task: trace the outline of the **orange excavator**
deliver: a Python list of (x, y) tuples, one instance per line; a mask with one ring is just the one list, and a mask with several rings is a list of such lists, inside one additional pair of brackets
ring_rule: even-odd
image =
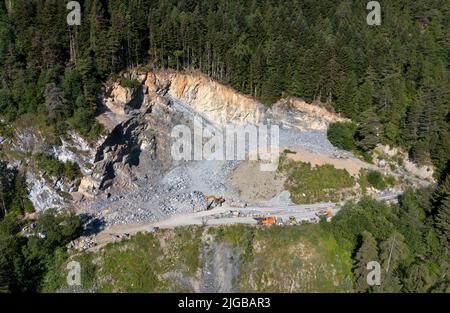
[(259, 226), (260, 225), (275, 225), (276, 223), (276, 217), (272, 216), (267, 216), (269, 217), (254, 218), (257, 220)]

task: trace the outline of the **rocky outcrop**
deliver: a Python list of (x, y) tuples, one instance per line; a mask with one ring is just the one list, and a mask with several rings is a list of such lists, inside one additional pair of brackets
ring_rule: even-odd
[(158, 72), (154, 73), (148, 73), (144, 83), (145, 91), (150, 98), (157, 96), (164, 96), (188, 105), (196, 112), (218, 127), (222, 127), (229, 123), (238, 124), (253, 123), (251, 124), (268, 123), (279, 124), (289, 128), (293, 127), (299, 130), (314, 130), (325, 131), (330, 123), (337, 122), (348, 122), (349, 120), (329, 111), (323, 106), (309, 104), (300, 99), (292, 98), (282, 99), (275, 104), (270, 109), (251, 97), (244, 95), (201, 74), (197, 73)]
[(311, 105), (300, 99), (290, 97), (280, 100), (272, 106), (267, 115), (270, 122), (279, 123), (288, 128), (295, 128), (301, 131), (308, 130), (326, 131), (330, 123), (341, 122), (350, 122), (350, 120), (342, 117), (339, 115), (331, 112), (319, 105)]
[(140, 154), (144, 151), (150, 155), (154, 154), (156, 147), (155, 137), (147, 127), (145, 120), (141, 117), (133, 117), (119, 124), (109, 135), (97, 150), (94, 161), (95, 165), (93, 169), (93, 178), (95, 182), (92, 186), (94, 190), (99, 189), (103, 190), (110, 187), (115, 179), (116, 186), (125, 186), (130, 184), (134, 176), (131, 170), (132, 166), (138, 166), (140, 161)]
[(218, 127), (222, 127), (228, 123), (261, 123), (264, 119), (265, 107), (260, 103), (250, 97), (243, 95), (228, 87), (220, 84), (205, 76), (197, 73), (158, 72), (159, 73), (148, 73), (145, 85), (150, 96), (157, 94), (166, 96), (188, 105), (196, 112), (203, 116)]
[[(123, 87), (118, 83), (114, 83), (106, 90), (103, 102), (108, 110), (114, 114), (111, 120), (123, 122), (125, 116), (134, 109), (143, 112), (151, 112), (152, 102), (159, 101), (182, 103), (217, 127), (221, 128), (227, 124), (244, 124), (249, 123), (253, 124), (266, 123), (280, 124), (289, 128), (293, 127), (299, 130), (318, 130), (323, 131), (327, 129), (329, 123), (349, 120), (331, 112), (322, 106), (308, 104), (302, 100), (294, 98), (281, 99), (270, 109), (256, 100), (219, 83), (200, 73), (184, 73), (169, 71), (161, 71), (148, 73), (136, 72), (127, 73), (127, 78), (143, 83), (141, 88), (132, 89)], [(112, 125), (117, 126), (117, 122)]]
[(391, 147), (387, 145), (379, 145), (374, 149), (375, 161), (379, 167), (387, 167), (388, 164), (393, 165), (396, 167), (401, 164), (403, 169), (408, 175), (413, 176), (426, 181), (434, 182), (434, 167), (430, 161), (429, 164), (420, 165), (415, 163), (410, 160), (407, 152), (399, 148), (395, 147)]
[(58, 194), (57, 190), (60, 190), (61, 184), (51, 184), (38, 174), (28, 171), (27, 174), (27, 182), (29, 190), (29, 198), (33, 205), (36, 211), (39, 212), (49, 208), (61, 208), (67, 206), (65, 199), (59, 194)]

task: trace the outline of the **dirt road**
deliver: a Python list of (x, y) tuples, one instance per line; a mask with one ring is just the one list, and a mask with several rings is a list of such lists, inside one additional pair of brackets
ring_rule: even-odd
[[(334, 216), (340, 209), (343, 203), (322, 202), (324, 203), (307, 204), (272, 207), (254, 206), (242, 208), (232, 207), (228, 206), (218, 207), (211, 210), (184, 214), (177, 214), (167, 219), (151, 223), (141, 224), (130, 224), (116, 225), (109, 227), (102, 231), (93, 238), (93, 242), (97, 245), (93, 249), (98, 249), (108, 243), (119, 240), (124, 237), (133, 235), (139, 232), (150, 232), (157, 228), (172, 228), (193, 225), (211, 225), (209, 226), (223, 225), (242, 224), (253, 225), (257, 224), (255, 216), (274, 216), (286, 222), (292, 215), (298, 221), (318, 222), (321, 214), (330, 209)], [(377, 199), (381, 201), (394, 201), (398, 198), (399, 194), (391, 194), (378, 197)]]

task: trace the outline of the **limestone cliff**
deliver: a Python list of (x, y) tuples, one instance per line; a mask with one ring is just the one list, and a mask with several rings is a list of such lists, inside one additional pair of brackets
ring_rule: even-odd
[(217, 126), (223, 126), (228, 123), (253, 123), (257, 124), (263, 121), (265, 113), (265, 107), (260, 103), (249, 97), (239, 93), (228, 87), (220, 84), (198, 73), (191, 74), (172, 72), (160, 72), (156, 73), (148, 73), (145, 85), (150, 95), (162, 89), (165, 95), (188, 105), (195, 111), (199, 113)]
[(103, 100), (104, 105), (113, 115), (107, 122), (102, 115), (99, 120), (111, 131), (119, 122), (123, 122), (126, 118), (127, 113), (134, 109), (149, 112), (152, 102), (159, 101), (164, 101), (168, 104), (174, 101), (190, 107), (192, 111), (206, 119), (217, 127), (222, 127), (229, 123), (238, 124), (252, 123), (250, 124), (269, 123), (278, 124), (303, 130), (318, 130), (323, 131), (327, 129), (329, 123), (340, 121), (349, 121), (327, 110), (321, 106), (309, 104), (299, 99), (293, 98), (282, 99), (269, 108), (251, 97), (244, 95), (229, 87), (221, 84), (200, 73), (185, 73), (170, 71), (162, 71), (145, 73), (136, 71), (126, 74), (128, 78), (135, 80), (142, 84), (142, 88), (132, 89), (122, 87), (119, 83), (115, 83), (107, 88)]

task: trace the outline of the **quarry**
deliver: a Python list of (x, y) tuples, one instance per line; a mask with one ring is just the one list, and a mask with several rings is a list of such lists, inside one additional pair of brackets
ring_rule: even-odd
[[(286, 210), (285, 221), (294, 213), (308, 221), (316, 221), (318, 212), (324, 210), (323, 205), (297, 208), (284, 187), (285, 175), (276, 170), (279, 155), (284, 151), (290, 151), (288, 158), (317, 166), (328, 164), (346, 171), (356, 178), (361, 169), (375, 169), (398, 176), (409, 176), (413, 184), (427, 184), (432, 174), (413, 166), (401, 173), (361, 160), (350, 152), (337, 149), (328, 141), (326, 132), (329, 123), (349, 121), (317, 104), (312, 105), (295, 98), (286, 98), (268, 106), (198, 73), (168, 71), (148, 72), (133, 70), (123, 74), (124, 79), (136, 82), (137, 88), (122, 87), (118, 82), (108, 83), (98, 97), (98, 120), (104, 128), (104, 133), (96, 142), (90, 142), (73, 132), (56, 145), (43, 145), (43, 138), (26, 129), (16, 131), (16, 139), (3, 142), (3, 146), (24, 153), (44, 150), (59, 160), (75, 162), (79, 165), (82, 175), (78, 182), (70, 183), (60, 179), (45, 180), (40, 171), (28, 171), (27, 178), (30, 184), (30, 198), (38, 211), (50, 207), (74, 210), (85, 217), (86, 229), (97, 228), (94, 233), (107, 229), (112, 239), (153, 226), (164, 225), (165, 220), (183, 219), (190, 214), (209, 210), (216, 207), (204, 199), (210, 196), (221, 198), (222, 215), (206, 214), (221, 218), (230, 218), (222, 213), (253, 207), (255, 214), (236, 213), (235, 219), (209, 221), (213, 224), (244, 223), (255, 224), (254, 215), (273, 214), (279, 210)], [(207, 139), (214, 135), (218, 138), (225, 138), (225, 129), (231, 125), (239, 137), (238, 129), (248, 133), (248, 126), (271, 125), (277, 128), (277, 152), (268, 156), (254, 151), (253, 145), (236, 146), (238, 157), (199, 158), (195, 138), (206, 134)], [(189, 132), (189, 138), (194, 144), (183, 157), (173, 157), (180, 135), (173, 132), (181, 125)], [(402, 191), (394, 188), (374, 196), (393, 198)], [(272, 171), (263, 170), (266, 160), (276, 164)], [(220, 149), (208, 147), (215, 153), (228, 149), (228, 144)], [(205, 219), (191, 218), (193, 224), (205, 223)], [(196, 130), (195, 121), (200, 121), (202, 129)], [(335, 203), (325, 205), (327, 209), (335, 209)], [(183, 224), (167, 223), (171, 227)], [(26, 161), (14, 160), (17, 165)]]

